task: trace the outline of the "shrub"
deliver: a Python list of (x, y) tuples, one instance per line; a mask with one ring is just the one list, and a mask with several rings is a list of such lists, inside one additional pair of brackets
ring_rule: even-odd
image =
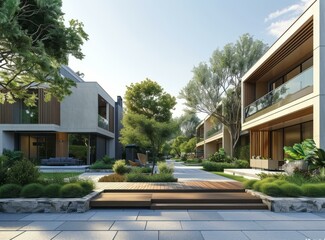
[(110, 156), (104, 155), (106, 156), (102, 157), (101, 161), (102, 161), (106, 164), (113, 164), (115, 159), (113, 158), (108, 157)]
[(69, 183), (61, 187), (60, 192), (60, 196), (64, 198), (73, 198), (82, 197), (84, 195), (84, 191), (82, 187), (79, 184), (75, 183)]
[(273, 183), (265, 183), (261, 185), (261, 190), (264, 194), (275, 197), (280, 196), (282, 196), (283, 195), (281, 190), (279, 186)]
[(122, 175), (129, 172), (129, 168), (126, 166), (125, 161), (126, 160), (117, 160), (114, 164), (112, 169), (113, 169), (114, 172), (118, 174)]
[(248, 189), (252, 189), (253, 188), (253, 184), (257, 182), (259, 180), (253, 179), (249, 179), (251, 180), (248, 180), (243, 183), (245, 188)]
[(4, 149), (3, 152), (3, 157), (4, 155), (6, 157), (6, 161), (4, 163), (4, 167), (9, 168), (7, 167), (12, 167), (16, 162), (24, 160), (23, 159), (23, 152), (21, 151), (14, 151), (6, 149)]
[(131, 173), (126, 175), (126, 181), (129, 182), (177, 182), (177, 180), (178, 179), (174, 178), (172, 174), (156, 174), (152, 175), (136, 174)]
[(247, 162), (250, 158), (250, 145), (244, 145), (246, 146), (242, 146), (236, 147), (235, 152), (235, 156), (239, 159), (247, 160)]
[(207, 171), (216, 171), (220, 172), (224, 171), (225, 168), (234, 168), (235, 166), (235, 165), (230, 163), (216, 162), (204, 161), (203, 164), (203, 169)]
[(92, 192), (95, 187), (94, 182), (90, 180), (82, 180), (77, 183), (83, 188), (83, 192), (85, 196), (86, 195)]
[(130, 171), (132, 173), (151, 173), (152, 169), (149, 167), (132, 167)]
[(254, 191), (261, 191), (261, 189), (260, 189), (263, 183), (262, 181), (255, 181), (257, 182), (253, 183), (252, 187)]
[(90, 166), (90, 169), (111, 169), (112, 167), (112, 165), (104, 162), (105, 161), (99, 160), (98, 160)]
[(236, 168), (249, 168), (249, 166), (250, 166), (248, 161), (244, 160), (236, 160), (234, 163)]
[(44, 195), (45, 197), (54, 198), (60, 197), (60, 189), (62, 185), (55, 183), (47, 185), (44, 189)]
[(284, 178), (288, 175), (281, 174), (277, 174), (265, 173), (262, 172), (262, 173), (256, 175), (262, 180), (266, 178), (270, 178), (268, 177), (279, 179), (286, 179)]
[(174, 171), (174, 167), (173, 165), (169, 165), (165, 162), (158, 162), (158, 167), (159, 173), (164, 174), (172, 174)]
[(104, 176), (99, 179), (98, 182), (123, 182), (125, 181), (125, 177), (122, 175), (120, 175), (115, 173), (113, 174)]
[(38, 198), (44, 196), (44, 191), (45, 189), (43, 185), (38, 183), (32, 183), (23, 187), (21, 193), (21, 197), (30, 198)]
[(303, 184), (301, 188), (303, 192), (303, 195), (309, 197), (321, 197), (325, 196), (325, 188), (324, 184)]
[(33, 163), (27, 160), (22, 160), (14, 163), (14, 165), (8, 170), (7, 175), (7, 182), (10, 183), (15, 183), (21, 185), (25, 185), (30, 183), (37, 182), (37, 181), (39, 177), (39, 172), (38, 170)]
[(273, 181), (273, 183), (278, 185), (279, 186), (283, 185), (284, 184), (289, 183), (287, 181), (283, 180), (277, 180)]
[(5, 184), (0, 187), (0, 198), (15, 198), (20, 196), (20, 194), (22, 187), (20, 185), (16, 184)]
[[(302, 190), (298, 185), (290, 183), (285, 183), (281, 185), (278, 185), (283, 193), (284, 194), (287, 196), (292, 197), (297, 197), (302, 196)], [(275, 185), (277, 181), (275, 181), (274, 183)], [(278, 181), (280, 181), (279, 179)]]
[(213, 162), (231, 162), (231, 158), (228, 156), (226, 154), (223, 148), (220, 148), (220, 149), (208, 158), (207, 160)]

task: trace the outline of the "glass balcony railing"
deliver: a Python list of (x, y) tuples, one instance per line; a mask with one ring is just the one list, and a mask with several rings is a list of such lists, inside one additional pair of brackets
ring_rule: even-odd
[(245, 118), (249, 117), (262, 110), (276, 103), (289, 97), (289, 96), (299, 92), (300, 91), (309, 87), (313, 86), (313, 67), (310, 67), (292, 79), (273, 90), (269, 92), (246, 107), (245, 108)]
[(98, 127), (102, 128), (106, 130), (110, 129), (109, 128), (109, 121), (105, 118), (100, 115), (98, 115)]
[(208, 138), (218, 134), (221, 133), (222, 129), (222, 124), (220, 123), (218, 124), (216, 124), (212, 129), (208, 131), (206, 135), (207, 137)]

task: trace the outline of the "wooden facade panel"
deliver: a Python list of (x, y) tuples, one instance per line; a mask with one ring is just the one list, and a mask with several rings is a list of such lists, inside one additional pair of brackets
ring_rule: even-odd
[(55, 98), (53, 96), (49, 102), (45, 102), (44, 99), (44, 89), (39, 89), (38, 93), (39, 99), (39, 123), (42, 124), (55, 124), (60, 125), (60, 102)]
[(115, 115), (114, 107), (113, 106), (109, 104), (109, 131), (113, 133), (114, 133), (115, 125), (114, 123)]

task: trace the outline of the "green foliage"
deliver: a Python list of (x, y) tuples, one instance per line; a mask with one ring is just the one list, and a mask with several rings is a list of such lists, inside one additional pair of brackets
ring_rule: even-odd
[(249, 168), (249, 162), (246, 160), (235, 160), (234, 163), (236, 168)]
[(85, 162), (86, 158), (87, 160), (88, 146), (79, 145), (75, 145), (71, 144), (69, 146), (69, 154), (74, 157), (80, 160), (83, 160), (85, 164)]
[(250, 158), (250, 145), (245, 145), (247, 146), (240, 146), (236, 147), (235, 152), (235, 157), (239, 159), (248, 160), (249, 162)]
[(230, 163), (232, 159), (228, 156), (227, 155), (224, 149), (222, 148), (220, 148), (220, 149), (208, 158), (207, 160), (213, 162), (226, 162)]
[(304, 196), (311, 197), (324, 197), (325, 195), (325, 185), (323, 184), (305, 184), (301, 186), (302, 191)]
[(256, 175), (259, 176), (260, 179), (262, 180), (266, 178), (273, 178), (280, 179), (284, 179), (286, 175), (282, 174), (278, 174), (266, 173), (263, 172)]
[(285, 180), (277, 179), (279, 180), (276, 180), (272, 183), (278, 184), (276, 185), (280, 186), (284, 184), (289, 183)]
[(19, 161), (16, 161), (12, 167), (8, 170), (7, 175), (7, 182), (10, 183), (17, 183), (15, 184), (25, 185), (30, 183), (37, 182), (37, 181), (39, 177), (39, 172), (38, 170), (33, 163), (28, 160), (23, 160)]
[(110, 157), (106, 155), (100, 159), (102, 161), (106, 164), (112, 164), (116, 161), (115, 160), (114, 158), (110, 158)]
[(92, 192), (95, 187), (95, 185), (93, 181), (89, 180), (79, 180), (77, 183), (82, 187), (83, 191), (83, 195), (86, 195)]
[(56, 198), (60, 196), (60, 190), (62, 185), (55, 183), (51, 183), (53, 184), (50, 184), (46, 186), (45, 185), (44, 192), (44, 196), (47, 197), (52, 198)]
[(129, 167), (126, 166), (125, 161), (126, 160), (117, 160), (114, 164), (112, 168), (115, 173), (122, 175), (129, 172), (130, 171)]
[(204, 161), (203, 164), (203, 169), (207, 171), (214, 171), (221, 172), (225, 170), (223, 169), (230, 168), (235, 168), (235, 165), (231, 163), (220, 162), (216, 162)]
[(13, 166), (15, 163), (15, 162), (23, 160), (23, 152), (21, 151), (14, 151), (6, 149), (4, 149), (3, 152), (3, 156), (5, 156), (5, 158), (1, 161), (3, 161), (3, 165), (5, 168), (9, 168)]
[(105, 162), (101, 160), (97, 160), (96, 162), (92, 164), (89, 168), (92, 169), (112, 169), (112, 164), (110, 163), (105, 163)]
[[(280, 185), (278, 184), (276, 185), (280, 186), (280, 188), (284, 195), (291, 197), (297, 197), (302, 196), (303, 192), (301, 188), (297, 185), (292, 183), (284, 183)], [(273, 183), (275, 184), (280, 180), (276, 181)]]
[(152, 175), (138, 174), (131, 173), (126, 175), (126, 181), (129, 182), (177, 182), (177, 179), (172, 176), (174, 175), (170, 174), (156, 174)]
[(174, 166), (173, 165), (169, 165), (165, 162), (158, 162), (158, 170), (160, 174), (173, 174), (174, 170)]
[(309, 162), (315, 157), (317, 150), (315, 142), (311, 139), (306, 139), (301, 143), (297, 143), (292, 146), (294, 147), (286, 146), (284, 147), (284, 151), (287, 156), (285, 159), (289, 161), (300, 160), (304, 160)]
[(266, 178), (262, 180), (258, 181), (253, 184), (253, 190), (257, 191), (261, 191), (261, 187), (265, 184), (267, 183), (271, 183), (277, 179), (270, 177), (269, 177), (267, 178)]
[(244, 187), (247, 189), (252, 189), (254, 184), (259, 180), (253, 179), (251, 179), (244, 182)]
[(31, 183), (27, 185), (26, 185), (22, 188), (21, 195), (21, 197), (30, 198), (36, 198), (43, 197), (44, 195), (44, 191), (45, 189), (43, 185), (38, 183)]
[(185, 142), (180, 145), (181, 152), (188, 153), (190, 153), (195, 152), (197, 139), (195, 138), (197, 137), (194, 137)]
[(16, 184), (5, 184), (0, 187), (0, 198), (16, 198), (20, 196), (20, 194), (22, 187), (20, 185)]
[(46, 173), (42, 172), (41, 174), (40, 172), (40, 178), (39, 176), (38, 182), (48, 185), (53, 183), (62, 184), (69, 182), (76, 182), (76, 181), (81, 173), (82, 172), (50, 172)]
[(273, 183), (264, 183), (266, 184), (262, 184), (261, 189), (262, 192), (267, 195), (275, 197), (281, 196), (283, 195), (282, 191), (279, 186)]
[[(234, 148), (239, 138), (241, 130), (241, 93), (240, 86), (242, 77), (253, 64), (265, 53), (267, 46), (262, 42), (258, 40), (254, 40), (249, 34), (243, 34), (235, 44), (226, 44), (223, 49), (214, 51), (210, 59), (210, 63), (199, 63), (193, 70), (193, 77), (180, 93), (180, 97), (185, 99), (187, 105), (192, 112), (203, 112), (213, 116), (225, 125), (231, 136), (231, 146)], [(224, 111), (217, 111), (220, 106), (222, 103)], [(232, 156), (232, 152), (229, 154)]]
[(125, 176), (123, 175), (118, 174), (114, 173), (114, 174), (107, 175), (102, 177), (97, 181), (99, 182), (124, 182), (125, 180)]
[(71, 93), (70, 87), (75, 85), (74, 81), (62, 77), (59, 71), (60, 66), (68, 64), (68, 56), (71, 55), (78, 59), (82, 59), (83, 55), (81, 49), (83, 42), (89, 38), (83, 29), (83, 24), (75, 20), (70, 20), (67, 28), (64, 19), (64, 14), (61, 10), (62, 0), (50, 1), (42, 1), (28, 0), (24, 1), (2, 0), (0, 6), (1, 31), (0, 40), (1, 44), (0, 55), (0, 72), (1, 86), (3, 90), (0, 94), (0, 105), (6, 102), (12, 103), (21, 98), (27, 106), (34, 106), (38, 98), (35, 93), (29, 90), (31, 85), (37, 86), (42, 84), (48, 86), (44, 100), (48, 101), (53, 96), (60, 100), (66, 95)]
[(84, 194), (84, 190), (79, 184), (75, 183), (69, 183), (61, 187), (60, 192), (60, 196), (64, 198), (75, 198), (82, 197)]
[(185, 112), (182, 116), (177, 119), (177, 121), (179, 125), (181, 133), (187, 138), (192, 138), (196, 136), (196, 126), (200, 123), (200, 119), (197, 116), (195, 112), (187, 111), (185, 111)]
[(149, 167), (132, 167), (130, 172), (133, 173), (147, 173), (147, 174), (151, 173), (152, 169)]

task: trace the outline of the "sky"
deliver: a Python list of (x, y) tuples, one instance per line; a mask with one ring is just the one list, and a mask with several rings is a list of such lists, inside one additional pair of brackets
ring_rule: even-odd
[[(65, 20), (76, 19), (84, 23), (84, 30), (89, 34), (89, 39), (82, 47), (85, 56), (83, 60), (69, 58), (69, 66), (75, 71), (79, 71), (85, 74), (84, 81), (97, 81), (115, 100), (117, 96), (124, 96), (126, 89), (131, 83), (141, 82), (147, 78), (155, 81), (163, 87), (165, 91), (178, 98), (180, 90), (192, 79), (192, 68), (202, 62), (208, 62), (214, 50), (223, 48), (225, 44), (235, 42), (242, 34), (247, 33), (269, 45), (273, 44), (276, 40), (306, 8), (310, 5), (313, 0), (91, 0), (63, 0), (62, 10), (65, 14)], [(182, 99), (177, 99), (177, 103), (173, 116), (180, 116), (185, 107)]]

